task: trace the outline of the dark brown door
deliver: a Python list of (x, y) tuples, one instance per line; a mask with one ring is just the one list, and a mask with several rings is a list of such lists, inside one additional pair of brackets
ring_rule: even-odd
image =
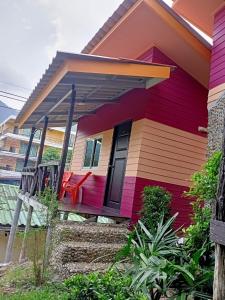
[(124, 178), (126, 167), (130, 135), (132, 123), (133, 122), (129, 121), (115, 127), (114, 131), (112, 147), (110, 162), (108, 173), (106, 188), (105, 199), (105, 205), (112, 208), (119, 209), (120, 207)]

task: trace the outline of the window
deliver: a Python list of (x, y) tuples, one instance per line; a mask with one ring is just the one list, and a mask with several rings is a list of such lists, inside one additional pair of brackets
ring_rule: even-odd
[(12, 146), (10, 146), (9, 152), (15, 153), (16, 152), (16, 148)]
[[(36, 145), (32, 145), (31, 148), (30, 153), (30, 157), (36, 157), (37, 155), (38, 150), (38, 146)], [(19, 152), (20, 154), (24, 154), (25, 155), (26, 153), (28, 144), (23, 142), (21, 142)]]
[(99, 162), (100, 152), (102, 143), (102, 139), (100, 138), (96, 138), (98, 139), (90, 139), (86, 141), (86, 147), (84, 161), (84, 167), (89, 167), (89, 168), (93, 167), (97, 167)]

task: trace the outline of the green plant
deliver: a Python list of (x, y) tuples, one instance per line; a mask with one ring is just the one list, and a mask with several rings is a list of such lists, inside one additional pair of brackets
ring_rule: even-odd
[(191, 186), (189, 191), (185, 193), (187, 197), (188, 196), (193, 197), (204, 201), (205, 202), (210, 202), (215, 199), (216, 195), (218, 179), (220, 162), (221, 162), (222, 153), (219, 151), (213, 154), (208, 160), (206, 164), (204, 164), (202, 170), (198, 172), (194, 173), (191, 179)]
[(144, 189), (142, 196), (143, 202), (143, 207), (140, 213), (142, 217), (141, 218), (142, 223), (152, 232), (156, 231), (157, 225), (162, 216), (164, 216), (165, 221), (169, 218), (170, 214), (170, 210), (169, 206), (171, 201), (171, 194), (163, 188), (158, 186), (146, 186)]
[(88, 275), (76, 275), (66, 280), (65, 283), (66, 287), (70, 290), (70, 300), (107, 300), (111, 299), (118, 300), (148, 300), (143, 294), (139, 292), (135, 292), (130, 288), (131, 280), (130, 276), (124, 276), (116, 271), (114, 270), (110, 270), (104, 274), (96, 273), (92, 273)]
[(129, 269), (129, 273), (132, 274), (133, 279), (132, 282), (132, 286), (137, 290), (141, 288), (144, 293), (152, 300), (159, 300), (162, 296), (169, 297), (170, 289), (174, 283), (179, 277), (181, 275), (189, 277), (192, 281), (194, 279), (191, 273), (186, 269), (176, 263), (175, 258), (182, 253), (177, 245), (178, 239), (176, 236), (176, 232), (170, 227), (177, 216), (175, 215), (164, 223), (163, 222), (164, 218), (162, 217), (158, 224), (154, 233), (151, 233), (140, 220), (138, 224), (138, 228), (135, 229), (137, 238), (132, 240), (133, 247), (131, 253), (131, 259), (133, 262), (133, 266)]
[(46, 219), (45, 224), (46, 222), (46, 226), (48, 226), (52, 220), (53, 219), (54, 219), (57, 214), (58, 208), (58, 201), (57, 194), (54, 192), (53, 192), (51, 188), (47, 187), (39, 196), (39, 200), (43, 205), (47, 207), (47, 213), (45, 213)]
[(56, 148), (52, 147), (47, 147), (44, 151), (42, 159), (43, 162), (56, 161), (58, 161), (60, 158), (60, 150)]

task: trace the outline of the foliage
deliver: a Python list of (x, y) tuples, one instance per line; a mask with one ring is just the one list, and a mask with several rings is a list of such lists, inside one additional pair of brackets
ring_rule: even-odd
[(39, 201), (44, 205), (47, 207), (46, 221), (46, 225), (49, 225), (52, 219), (56, 216), (58, 208), (58, 201), (57, 194), (54, 192), (53, 192), (51, 188), (47, 187), (41, 194), (39, 197)]
[(148, 299), (157, 300), (163, 297), (170, 299), (187, 299), (188, 296), (199, 296), (199, 299), (212, 299), (206, 293), (210, 292), (210, 284), (208, 290), (204, 288), (206, 285), (211, 283), (212, 273), (212, 269), (202, 269), (199, 262), (203, 255), (205, 250), (201, 248), (201, 250), (194, 254), (193, 257), (188, 257), (182, 246), (178, 242), (179, 238), (176, 236), (176, 232), (172, 228), (172, 224), (177, 216), (175, 215), (164, 223), (163, 216), (160, 220), (154, 233), (150, 232), (140, 220), (135, 230), (135, 239), (131, 239), (131, 249), (129, 258), (133, 265), (129, 268), (128, 273), (133, 278), (131, 286), (137, 291), (141, 289)]
[(44, 151), (42, 159), (43, 162), (56, 161), (58, 161), (60, 158), (60, 149), (59, 149), (52, 147), (47, 147)]
[(192, 216), (192, 223), (187, 229), (183, 230), (185, 235), (185, 248), (188, 254), (192, 255), (191, 254), (202, 248), (203, 244), (205, 251), (204, 256), (201, 260), (201, 265), (207, 266), (212, 265), (212, 255), (214, 251), (214, 246), (211, 242), (209, 237), (210, 229), (210, 222), (211, 218), (212, 210), (211, 206), (212, 202), (216, 197), (217, 186), (219, 173), (219, 168), (221, 160), (221, 152), (215, 152), (209, 159), (203, 167), (201, 171), (195, 173), (192, 177), (192, 184), (189, 192), (185, 192), (186, 196), (195, 197), (195, 200), (192, 204), (193, 211)]
[(72, 150), (68, 150), (66, 161), (68, 163), (70, 163), (72, 158)]
[(194, 173), (191, 179), (192, 183), (190, 190), (185, 195), (189, 196), (197, 198), (197, 199), (209, 202), (216, 198), (217, 184), (218, 182), (219, 168), (222, 156), (222, 153), (219, 151), (214, 153), (203, 167), (201, 171)]
[(141, 219), (142, 223), (152, 232), (154, 232), (157, 227), (157, 225), (162, 216), (164, 216), (165, 221), (166, 220), (168, 219), (170, 215), (170, 211), (169, 207), (171, 200), (171, 194), (163, 188), (158, 186), (146, 186), (144, 189), (142, 196), (143, 200), (143, 207), (141, 211), (142, 218)]
[(177, 245), (178, 239), (171, 226), (176, 216), (176, 214), (163, 225), (163, 218), (162, 216), (154, 233), (152, 234), (140, 220), (138, 226), (135, 230), (136, 232), (137, 240), (132, 240), (133, 248), (131, 253), (131, 257), (133, 264), (129, 271), (133, 278), (132, 282), (132, 286), (137, 290), (141, 288), (144, 293), (149, 296), (151, 300), (159, 300), (162, 296), (169, 297), (168, 293), (173, 284), (178, 278), (181, 275), (188, 277), (190, 280), (194, 280), (192, 274), (186, 269), (176, 263), (175, 258), (182, 253)]
[(88, 275), (76, 275), (65, 281), (65, 285), (70, 289), (70, 300), (84, 300), (82, 299), (91, 300), (107, 300), (111, 299), (118, 300), (147, 300), (147, 298), (142, 294), (138, 292), (134, 292), (130, 287), (131, 282), (131, 278), (127, 276), (121, 276), (121, 274), (114, 270), (109, 270), (106, 274), (92, 273)]
[[(210, 240), (209, 236), (210, 232), (211, 209), (211, 207), (210, 206), (204, 205), (203, 201), (199, 200), (199, 199), (192, 203), (193, 211), (192, 219), (193, 223), (187, 228), (183, 230), (183, 231), (185, 235), (185, 245), (186, 251), (192, 253), (196, 251), (202, 247), (204, 245), (206, 252), (206, 254), (210, 254), (205, 258), (209, 261), (209, 256), (213, 251), (213, 245)], [(204, 263), (206, 263), (206, 259), (205, 261)]]

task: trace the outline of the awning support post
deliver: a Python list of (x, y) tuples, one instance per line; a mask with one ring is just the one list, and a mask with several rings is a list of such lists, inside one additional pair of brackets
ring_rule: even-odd
[(26, 152), (25, 157), (24, 163), (23, 167), (27, 167), (28, 162), (30, 154), (30, 152), (32, 145), (33, 140), (36, 130), (36, 128), (34, 127), (32, 127), (30, 136), (29, 141)]
[(14, 241), (16, 233), (16, 231), (18, 224), (19, 217), (22, 205), (22, 200), (18, 198), (17, 199), (16, 207), (15, 211), (13, 221), (11, 225), (10, 233), (7, 245), (5, 259), (5, 264), (7, 264), (11, 262), (12, 257), (12, 253)]
[(48, 124), (48, 116), (45, 116), (44, 119), (44, 125), (42, 131), (40, 144), (38, 154), (36, 164), (36, 168), (41, 163), (43, 154), (44, 146), (46, 135)]
[[(28, 210), (26, 221), (26, 225), (23, 237), (23, 239), (20, 254), (19, 258), (19, 262), (22, 262), (25, 258), (26, 253), (27, 237), (29, 231), (31, 226), (31, 222), (33, 210), (33, 206), (29, 205)], [(37, 159), (36, 164), (36, 168), (38, 168), (38, 166), (41, 162), (43, 153), (46, 135), (48, 124), (48, 118), (46, 115), (44, 121), (44, 126), (42, 131), (40, 144)], [(34, 185), (37, 183), (33, 182)]]
[[(7, 246), (5, 257), (5, 263), (10, 263), (10, 262), (12, 258), (12, 254), (15, 237), (18, 224), (19, 216), (21, 211), (22, 205), (22, 200), (18, 198), (17, 197), (17, 202), (15, 211), (13, 221), (11, 225), (10, 233), (8, 241)], [(32, 127), (30, 136), (26, 152), (25, 157), (24, 163), (23, 167), (27, 167), (28, 162), (29, 160), (30, 152), (33, 140), (36, 131), (36, 127)], [(22, 181), (20, 184), (20, 189), (21, 187)]]
[(29, 231), (31, 226), (31, 221), (33, 210), (33, 206), (29, 205), (27, 216), (25, 229), (24, 232), (22, 244), (19, 258), (19, 263), (21, 263), (25, 260), (26, 256), (27, 237)]
[(73, 83), (72, 88), (71, 98), (70, 107), (68, 113), (68, 115), (65, 133), (64, 138), (63, 146), (62, 151), (60, 164), (58, 178), (56, 187), (56, 191), (58, 195), (60, 195), (59, 194), (61, 187), (62, 180), (65, 167), (68, 150), (69, 144), (70, 135), (72, 126), (74, 112), (75, 108), (76, 98), (76, 93), (75, 86)]

